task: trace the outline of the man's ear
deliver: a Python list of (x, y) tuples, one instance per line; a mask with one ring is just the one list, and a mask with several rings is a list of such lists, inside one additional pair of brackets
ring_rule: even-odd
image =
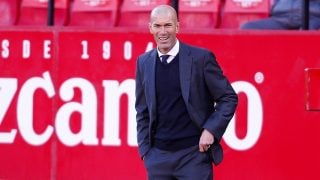
[(152, 35), (152, 25), (150, 21), (149, 23), (149, 30)]
[(177, 22), (176, 29), (176, 33), (180, 32), (179, 31), (180, 26), (179, 22)]

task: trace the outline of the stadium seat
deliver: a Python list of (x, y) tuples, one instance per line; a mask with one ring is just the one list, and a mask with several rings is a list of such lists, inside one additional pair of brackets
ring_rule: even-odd
[(170, 4), (170, 0), (123, 0), (123, 3), (121, 9), (121, 14), (120, 19), (119, 26), (126, 27), (144, 27), (142, 28), (148, 27), (148, 23), (150, 19), (150, 11), (156, 6), (162, 4)]
[[(47, 25), (48, 17), (48, 0), (22, 0), (20, 13), (20, 17), (18, 23), (20, 25)], [(54, 20), (54, 25), (61, 26), (65, 25), (68, 23), (70, 0), (55, 0), (55, 5), (54, 3), (55, 8), (54, 13), (55, 13)]]
[(19, 7), (19, 0), (1, 0), (0, 3), (0, 26), (16, 25), (15, 24), (18, 17)]
[(268, 17), (269, 16), (270, 8), (270, 0), (250, 0), (252, 1), (244, 0), (226, 0), (220, 28), (238, 28), (244, 23), (248, 21), (255, 20)]
[(111, 27), (116, 25), (118, 14), (118, 10), (120, 3), (121, 0), (74, 0), (74, 2), (73, 6), (71, 10), (71, 14), (69, 26), (90, 26), (94, 27), (101, 26)]
[(213, 28), (217, 27), (218, 23), (219, 23), (221, 0), (180, 0), (179, 3), (179, 15), (180, 27), (183, 28)]

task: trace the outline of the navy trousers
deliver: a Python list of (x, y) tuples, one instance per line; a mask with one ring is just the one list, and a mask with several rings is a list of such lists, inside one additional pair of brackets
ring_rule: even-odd
[(205, 152), (200, 152), (198, 145), (192, 147), (177, 151), (172, 152), (170, 151), (166, 151), (155, 148), (151, 148), (147, 154), (144, 159), (145, 166), (147, 170), (148, 176), (148, 180), (213, 180), (213, 170), (211, 158), (209, 153)]

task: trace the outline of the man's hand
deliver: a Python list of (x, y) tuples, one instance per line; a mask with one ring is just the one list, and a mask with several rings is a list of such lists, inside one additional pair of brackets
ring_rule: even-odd
[(202, 132), (199, 143), (199, 151), (202, 152), (206, 152), (214, 142), (214, 137), (208, 130), (204, 129)]

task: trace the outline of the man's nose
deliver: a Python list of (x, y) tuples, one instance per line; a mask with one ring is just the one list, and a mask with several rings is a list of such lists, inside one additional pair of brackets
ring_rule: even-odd
[(165, 33), (166, 31), (166, 30), (165, 26), (161, 26), (160, 29), (160, 33)]

